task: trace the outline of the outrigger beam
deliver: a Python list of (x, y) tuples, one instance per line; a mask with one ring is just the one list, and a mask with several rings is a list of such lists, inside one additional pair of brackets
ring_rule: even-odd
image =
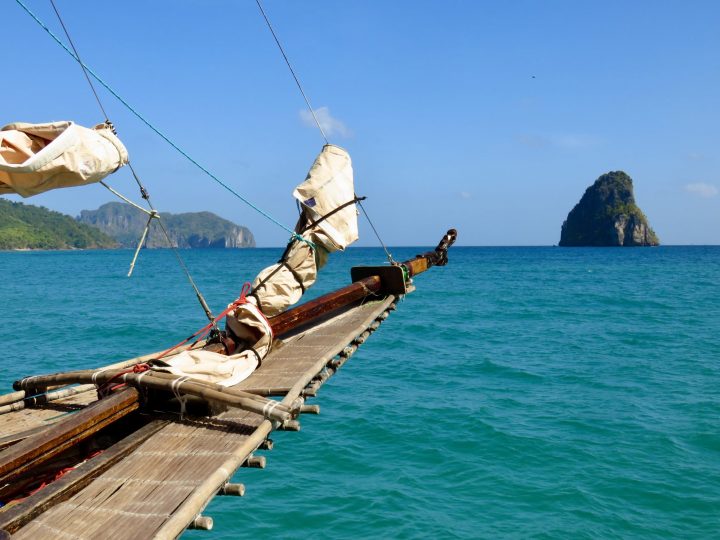
[[(138, 409), (140, 400), (139, 392), (133, 388), (125, 388), (92, 404), (78, 413), (59, 421), (46, 430), (32, 435), (0, 454), (0, 486), (12, 483), (14, 479), (62, 451), (88, 438), (100, 429)], [(363, 278), (349, 285), (273, 317), (269, 321), (275, 336), (280, 337), (343, 308), (368, 297), (382, 295), (383, 281), (379, 274)], [(457, 233), (455, 229), (450, 229), (434, 250), (425, 253), (398, 265), (407, 277), (406, 281), (434, 266), (442, 266), (448, 263), (447, 250), (456, 241)], [(16, 390), (41, 389), (52, 384), (53, 376), (47, 376), (44, 384), (42, 375), (18, 381), (14, 384)], [(211, 343), (206, 348), (220, 352), (225, 348), (221, 343)]]
[[(367, 297), (381, 294), (384, 283), (380, 275), (371, 275), (342, 288), (305, 303), (269, 319), (274, 335), (281, 336), (289, 331), (300, 327), (350, 304)], [(447, 251), (454, 243), (457, 237), (456, 229), (450, 229), (434, 250), (417, 256), (396, 266), (399, 270), (407, 275), (406, 281), (434, 266), (445, 266), (448, 261)]]

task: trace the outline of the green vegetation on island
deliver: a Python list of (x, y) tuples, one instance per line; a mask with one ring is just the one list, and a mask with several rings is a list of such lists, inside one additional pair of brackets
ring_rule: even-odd
[(79, 223), (71, 217), (45, 208), (11, 201), (0, 197), (0, 250), (35, 249), (78, 249), (111, 248), (117, 247), (117, 242), (94, 227)]
[[(93, 211), (83, 210), (78, 218), (40, 207), (0, 198), (0, 250), (61, 249), (90, 249), (135, 248), (142, 235), (148, 216), (131, 205), (122, 203), (108, 203)], [(243, 248), (256, 246), (252, 232), (245, 227), (237, 225), (210, 212), (180, 214), (160, 213), (161, 217), (173, 242), (180, 248)], [(154, 248), (170, 247), (168, 242), (154, 219), (145, 247)]]
[(600, 176), (585, 192), (578, 204), (571, 210), (562, 226), (559, 246), (655, 246), (660, 244), (655, 232), (650, 228), (647, 219), (635, 202), (632, 180), (627, 174), (621, 171), (615, 171)]

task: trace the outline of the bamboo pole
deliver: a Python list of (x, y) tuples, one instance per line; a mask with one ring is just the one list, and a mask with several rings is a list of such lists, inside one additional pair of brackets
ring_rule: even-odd
[(22, 387), (28, 385), (64, 382), (80, 383), (93, 382), (101, 384), (114, 380), (127, 383), (138, 388), (144, 387), (196, 396), (208, 400), (212, 400), (262, 415), (268, 418), (282, 422), (292, 417), (292, 411), (278, 402), (254, 394), (204, 381), (193, 379), (184, 379), (176, 375), (151, 370), (139, 373), (124, 373), (120, 371), (107, 371), (93, 372), (86, 370), (24, 379), (17, 383)]
[[(96, 389), (93, 384), (66, 387), (54, 391), (22, 398), (8, 405), (0, 406), (0, 414), (3, 414), (39, 405), (91, 391)], [(15, 393), (25, 395), (27, 391), (23, 390)]]
[[(0, 395), (0, 414), (23, 409), (28, 405), (19, 406), (16, 402), (32, 399), (40, 398), (44, 395), (48, 395), (50, 390), (58, 390), (68, 385), (66, 383), (55, 387), (51, 386), (38, 386), (34, 388), (29, 388), (2, 395)], [(86, 371), (92, 371), (116, 369), (125, 369), (152, 359), (163, 353), (165, 351), (158, 351), (118, 362), (97, 368), (93, 370), (83, 370)], [(78, 390), (66, 395), (55, 395), (51, 398), (46, 399), (46, 401), (52, 401), (80, 393), (82, 392)], [(173, 356), (191, 347), (191, 345), (185, 345), (180, 347), (169, 356)], [(94, 390), (94, 386), (85, 386), (82, 391), (89, 391)], [(37, 401), (31, 404), (35, 405), (43, 401)], [(200, 342), (197, 346), (202, 346), (205, 342)], [(37, 394), (28, 396), (28, 392)], [(8, 404), (10, 407), (5, 408)]]
[(15, 391), (17, 392), (12, 392), (4, 395), (0, 395), (0, 406), (4, 406), (19, 401), (23, 400), (25, 397), (25, 391)]

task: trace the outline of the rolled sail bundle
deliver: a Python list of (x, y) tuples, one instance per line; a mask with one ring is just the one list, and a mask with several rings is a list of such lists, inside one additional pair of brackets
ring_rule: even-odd
[(262, 271), (253, 283), (253, 296), (264, 314), (269, 317), (279, 314), (298, 301), (307, 288), (313, 285), (317, 276), (317, 271), (325, 265), (329, 253), (344, 249), (358, 239), (357, 213), (351, 160), (349, 154), (342, 148), (332, 145), (326, 145), (316, 159), (307, 176), (306, 180), (294, 190), (293, 195), (301, 204), (302, 212), (294, 231), (307, 241), (292, 240), (278, 263)]
[(278, 263), (262, 270), (253, 283), (251, 293), (240, 297), (228, 315), (226, 329), (241, 352), (228, 356), (201, 350), (183, 352), (154, 368), (184, 376), (197, 377), (226, 386), (236, 384), (251, 374), (270, 351), (272, 343), (272, 330), (266, 318), (276, 316), (300, 300), (304, 292), (315, 283), (318, 270), (326, 263), (329, 253), (344, 249), (358, 238), (357, 213), (351, 159), (344, 149), (327, 144), (316, 159), (305, 181), (296, 188), (293, 194), (301, 203), (302, 213), (294, 231), (304, 239), (293, 238)]
[[(246, 349), (238, 354), (226, 355), (200, 349), (184, 351), (166, 361), (157, 360), (151, 361), (152, 369), (219, 384), (227, 387), (232, 386), (246, 379), (259, 366), (262, 359), (269, 353), (272, 343), (272, 331), (267, 320), (254, 303), (248, 301), (241, 304), (228, 315), (228, 321), (240, 321), (234, 327), (234, 339), (245, 345)], [(242, 295), (237, 303), (245, 300)]]
[(41, 124), (15, 123), (4, 126), (0, 131), (0, 194), (16, 193), (24, 197), (29, 197), (52, 189), (85, 185), (99, 181), (111, 174), (128, 162), (128, 154), (123, 144), (106, 124), (101, 124), (91, 129), (76, 124), (70, 120)]

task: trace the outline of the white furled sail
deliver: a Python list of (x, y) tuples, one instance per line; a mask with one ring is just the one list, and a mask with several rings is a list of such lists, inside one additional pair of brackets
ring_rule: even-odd
[(111, 174), (128, 162), (128, 155), (124, 146), (107, 124), (101, 124), (90, 129), (68, 121), (40, 124), (15, 123), (4, 126), (0, 131), (0, 194), (16, 193), (24, 197), (29, 197), (52, 189), (85, 185), (99, 181)]
[(254, 295), (262, 311), (266, 316), (275, 316), (297, 302), (305, 291), (314, 284), (319, 269), (326, 264), (328, 253), (344, 249), (358, 238), (358, 228), (352, 165), (349, 154), (342, 148), (332, 145), (325, 145), (312, 166), (304, 182), (295, 188), (293, 195), (302, 203), (302, 215), (295, 229), (307, 242), (297, 241), (292, 242), (279, 262), (261, 271), (253, 284)]
[(306, 241), (296, 238), (291, 241), (279, 262), (261, 271), (253, 283), (251, 295), (242, 296), (236, 307), (228, 313), (226, 328), (242, 352), (228, 357), (203, 350), (184, 351), (155, 368), (206, 380), (224, 385), (236, 384), (251, 374), (269, 352), (272, 344), (272, 330), (266, 318), (276, 316), (300, 300), (305, 291), (316, 282), (318, 270), (327, 262), (328, 253), (344, 249), (358, 238), (357, 214), (351, 161), (348, 152), (336, 146), (326, 145), (316, 159), (305, 181), (296, 188), (293, 194), (302, 204), (302, 213), (294, 231)]
[(153, 369), (214, 383), (227, 387), (238, 383), (250, 376), (270, 350), (272, 342), (272, 331), (267, 320), (251, 301), (237, 307), (228, 317), (228, 326), (243, 343), (253, 345), (235, 355), (226, 355), (204, 350), (188, 350), (168, 359), (153, 362)]
[(346, 204), (355, 198), (352, 163), (348, 152), (337, 146), (328, 144), (324, 146), (310, 170), (305, 181), (294, 189), (293, 196), (302, 203), (304, 212), (311, 222), (318, 222), (312, 235), (329, 251), (343, 250), (349, 245), (358, 239), (357, 212), (354, 204)]

